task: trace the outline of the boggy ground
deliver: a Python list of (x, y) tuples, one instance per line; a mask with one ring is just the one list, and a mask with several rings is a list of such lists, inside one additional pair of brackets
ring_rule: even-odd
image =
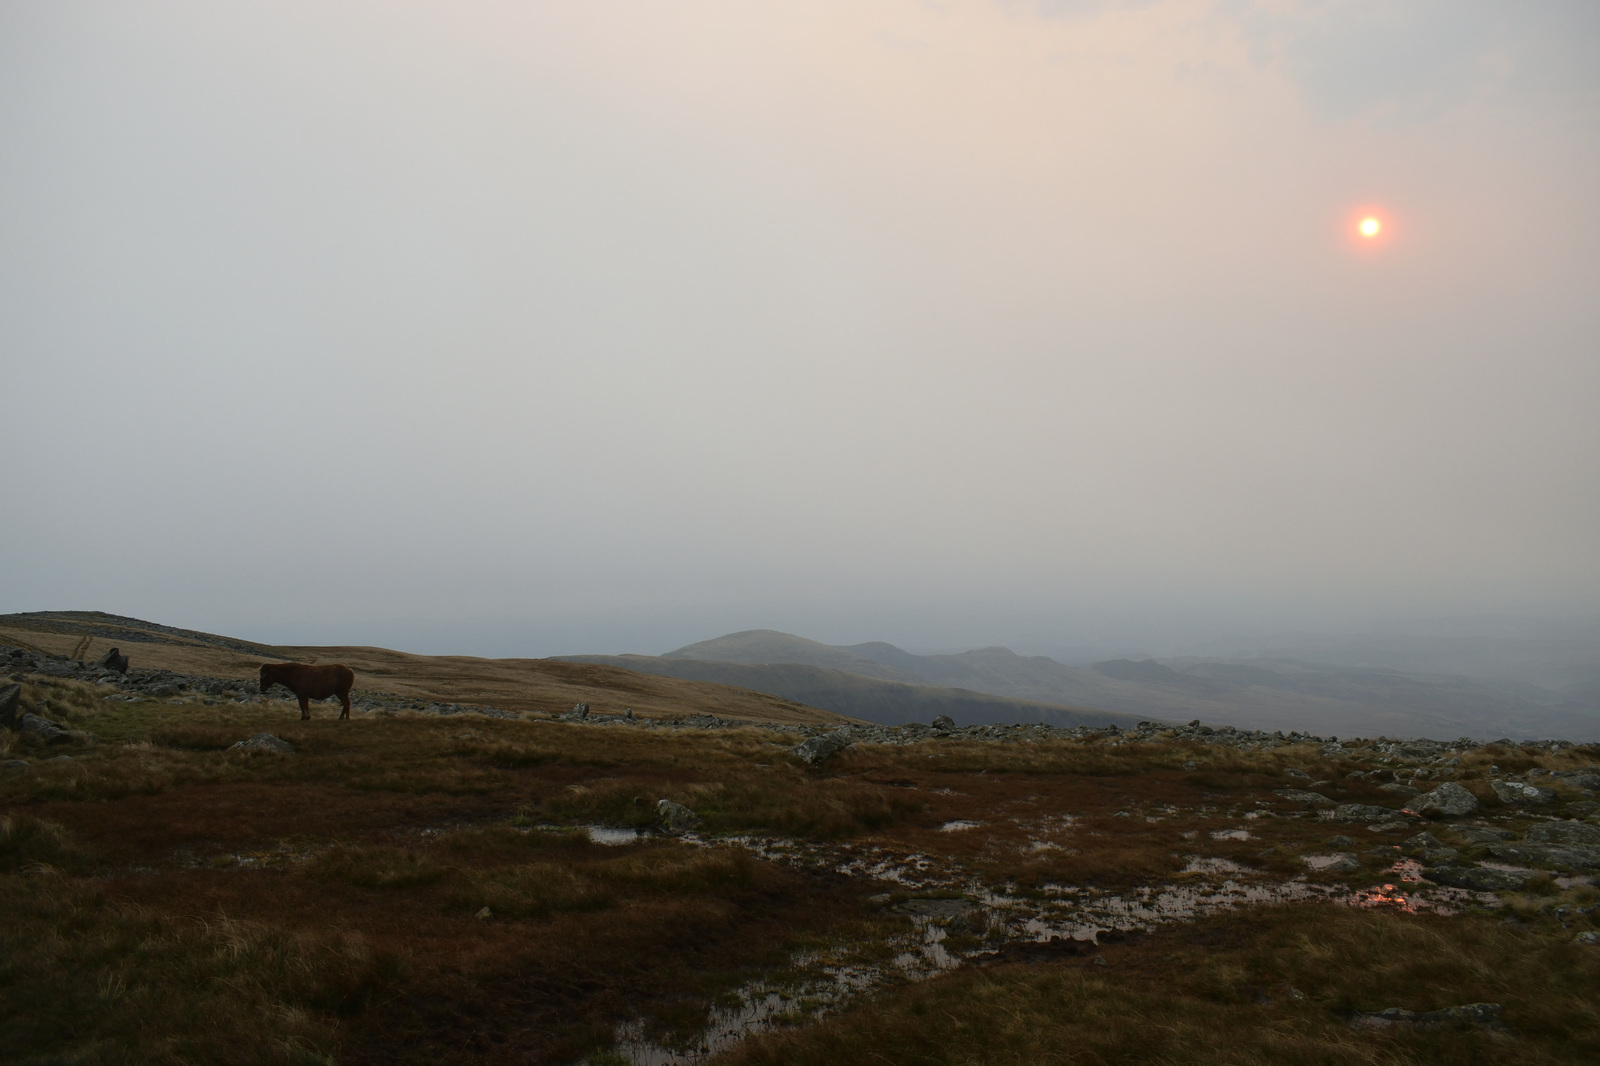
[[(892, 972), (891, 955), (936, 933), (960, 968), (920, 983), (886, 982), (824, 1021), (753, 1037), (724, 1053), (729, 1062), (1246, 1062), (1593, 1061), (1600, 1053), (1600, 949), (1573, 939), (1593, 930), (1597, 891), (1583, 878), (1536, 874), (1520, 895), (1444, 893), (1456, 913), (1410, 912), (1409, 889), (1379, 892), (1380, 907), (1321, 902), (1235, 911), (1120, 942), (1018, 948), (1018, 927), (971, 918), (990, 903), (1059, 905), (1064, 891), (1132, 894), (1145, 885), (1306, 884), (1336, 894), (1383, 884), (1420, 824), (1403, 818), (1388, 829), (1329, 822), (1278, 790), (1313, 787), (1336, 801), (1399, 808), (1399, 794), (1355, 770), (1415, 771), (1393, 745), (1293, 743), (1254, 752), (1157, 731), (990, 742), (951, 736), (898, 744), (862, 743), (813, 768), (791, 752), (800, 736), (768, 728), (677, 730), (469, 716), (300, 717), (294, 705), (107, 700), (102, 687), (29, 675), (21, 702), (100, 737), (98, 746), (51, 745), (0, 731), (0, 758), (25, 763), (0, 775), (0, 1059), (21, 1062), (616, 1062), (615, 1036), (628, 1025), (659, 1047), (686, 1046), (733, 991), (793, 971), (799, 958), (848, 958)], [(1555, 796), (1536, 812), (1503, 807), (1487, 784), (1489, 771), (1574, 770), (1595, 761), (1594, 749), (1494, 745), (1417, 757), (1470, 788), (1486, 805), (1475, 821), (1518, 828), (1549, 817), (1590, 815), (1594, 802), (1576, 783), (1548, 774)], [(1504, 1028), (1351, 1027), (1349, 1012), (1435, 1009), (1482, 1001), (1502, 1004)], [(651, 833), (617, 847), (597, 845), (578, 826), (651, 827), (661, 798), (689, 805), (701, 821), (690, 839)], [(259, 730), (291, 741), (291, 756), (228, 750)], [(1345, 873), (1308, 871), (1304, 857), (1341, 852), (1353, 857)], [(1469, 861), (1476, 844), (1433, 825)]]

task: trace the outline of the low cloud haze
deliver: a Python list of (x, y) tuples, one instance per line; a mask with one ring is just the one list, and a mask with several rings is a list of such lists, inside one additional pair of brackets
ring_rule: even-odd
[[(1593, 4), (1235, 0), (729, 3), (81, 3), (53, 0), (0, 7), (0, 506), (0, 611), (98, 609), (259, 639), (501, 654), (661, 651), (733, 629), (776, 628), (839, 644), (882, 639), (924, 651), (997, 644), (1050, 653), (1229, 654), (1304, 632), (1428, 633), (1458, 623), (1506, 634), (1543, 617), (1591, 634), (1600, 609), (1600, 65), (1600, 8)], [(1367, 210), (1388, 222), (1379, 246), (1357, 247), (1352, 222)]]

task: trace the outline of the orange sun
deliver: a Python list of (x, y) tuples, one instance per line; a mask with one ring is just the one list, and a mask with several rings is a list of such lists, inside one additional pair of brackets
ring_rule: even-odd
[(1362, 219), (1359, 224), (1358, 229), (1362, 236), (1370, 239), (1375, 237), (1382, 231), (1382, 223), (1375, 217), (1369, 216)]

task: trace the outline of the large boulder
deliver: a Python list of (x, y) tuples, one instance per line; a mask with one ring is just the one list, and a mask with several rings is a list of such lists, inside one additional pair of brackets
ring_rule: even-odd
[(1600, 827), (1576, 821), (1541, 822), (1527, 832), (1525, 839), (1528, 843), (1587, 846), (1600, 846)]
[(237, 750), (249, 752), (264, 752), (286, 754), (293, 753), (295, 749), (292, 743), (271, 734), (263, 732), (234, 744), (227, 750)]
[(809, 764), (817, 765), (850, 745), (850, 732), (848, 727), (843, 727), (830, 733), (808, 739), (793, 749), (794, 753)]
[(1541, 806), (1550, 804), (1556, 797), (1554, 790), (1521, 782), (1497, 780), (1491, 782), (1491, 787), (1502, 803), (1512, 806)]
[(125, 655), (120, 654), (119, 649), (113, 646), (95, 665), (120, 673), (126, 674), (129, 667), (129, 658)]
[(1600, 767), (1589, 766), (1572, 771), (1558, 771), (1550, 775), (1575, 787), (1592, 790), (1600, 790)]
[(671, 832), (681, 832), (689, 830), (698, 825), (700, 820), (693, 810), (682, 804), (666, 799), (660, 799), (656, 806), (657, 814), (664, 826)]
[(934, 730), (949, 731), (956, 728), (956, 724), (950, 716), (941, 714), (932, 719), (931, 726)]
[(1479, 808), (1478, 800), (1467, 788), (1455, 782), (1444, 782), (1429, 792), (1416, 797), (1406, 804), (1406, 810), (1415, 815), (1441, 817), (1464, 817), (1475, 813)]
[(75, 743), (89, 745), (98, 744), (97, 738), (85, 732), (73, 729), (59, 722), (53, 721), (31, 713), (25, 713), (17, 719), (15, 729), (18, 733), (31, 736), (49, 743)]

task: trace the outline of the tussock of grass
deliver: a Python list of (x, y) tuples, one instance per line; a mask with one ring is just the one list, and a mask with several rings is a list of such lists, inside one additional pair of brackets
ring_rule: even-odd
[(371, 949), (361, 936), (336, 930), (290, 933), (259, 923), (222, 918), (205, 921), (167, 917), (112, 903), (96, 891), (53, 877), (3, 877), (0, 881), (8, 916), (0, 926), (0, 995), (7, 1007), (0, 1015), (0, 1056), (12, 1062), (317, 1064), (337, 1061), (337, 1017), (356, 1014), (404, 973), (398, 957)]
[(85, 855), (62, 825), (21, 813), (0, 816), (0, 874), (44, 867), (54, 868), (80, 865)]

